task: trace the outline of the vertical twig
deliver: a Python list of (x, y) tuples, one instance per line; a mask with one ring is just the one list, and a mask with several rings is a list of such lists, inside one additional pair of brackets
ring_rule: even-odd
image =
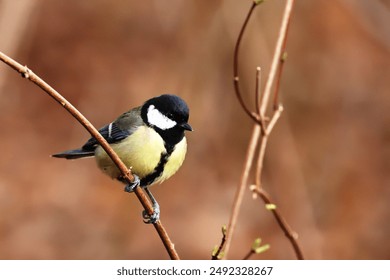
[(224, 249), (224, 257), (226, 258), (227, 254), (229, 251), (231, 245), (233, 234), (235, 230), (238, 218), (239, 213), (246, 187), (248, 186), (249, 173), (252, 166), (254, 157), (258, 143), (259, 138), (261, 134), (261, 128), (259, 124), (255, 124), (253, 128), (252, 133), (248, 147), (246, 155), (244, 168), (242, 172), (239, 185), (235, 195), (234, 201), (229, 221), (227, 229), (225, 246)]
[(255, 99), (256, 113), (259, 117), (260, 113), (260, 102), (258, 102), (262, 99), (261, 82), (261, 69), (262, 68), (258, 67), (256, 69), (256, 75), (255, 92)]
[[(280, 59), (280, 65), (278, 69), (277, 77), (278, 77), (275, 83), (274, 95), (273, 106), (273, 110), (277, 110), (279, 103), (279, 91), (281, 78), (281, 74), (282, 74), (285, 62), (287, 58), (287, 52), (283, 52), (282, 56)], [(282, 47), (285, 48), (285, 45)]]
[(282, 54), (285, 48), (288, 29), (290, 22), (294, 0), (287, 0), (286, 3), (284, 12), (275, 49), (274, 54), (269, 73), (265, 86), (264, 92), (262, 97), (260, 109), (260, 116), (263, 117), (265, 116), (269, 98), (271, 93), (272, 86), (274, 83), (278, 67), (281, 61)]

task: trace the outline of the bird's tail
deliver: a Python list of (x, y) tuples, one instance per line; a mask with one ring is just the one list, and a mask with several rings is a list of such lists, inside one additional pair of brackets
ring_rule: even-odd
[(94, 151), (88, 151), (80, 149), (76, 149), (74, 150), (69, 150), (55, 154), (52, 155), (52, 157), (70, 159), (77, 159), (81, 158), (90, 157), (94, 156)]

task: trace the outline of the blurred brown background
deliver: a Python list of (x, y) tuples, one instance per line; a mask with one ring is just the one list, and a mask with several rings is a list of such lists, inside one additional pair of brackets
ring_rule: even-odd
[[(153, 96), (173, 92), (184, 98), (191, 108), (190, 122), (196, 131), (188, 134), (189, 148), (186, 161), (178, 174), (163, 184), (151, 188), (162, 209), (161, 218), (182, 259), (210, 259), (211, 249), (221, 241), (220, 226), (227, 223), (241, 172), (252, 125), (239, 106), (232, 87), (232, 56), (235, 40), (252, 1), (107, 1), (0, 0), (0, 50), (33, 70), (67, 98), (99, 128), (121, 113)], [(296, 2), (288, 43), (288, 58), (282, 80), (281, 93), (285, 110), (272, 135), (267, 149), (263, 182), (291, 226), (298, 232), (305, 255), (310, 259), (390, 259), (390, 211), (389, 149), (390, 131), (389, 97), (390, 65), (390, 3), (384, 0), (359, 0), (319, 1), (301, 0)], [(41, 90), (0, 62), (0, 129), (1, 133), (0, 186), (0, 259), (164, 259), (168, 257), (153, 227), (142, 223), (140, 205), (135, 196), (126, 194), (120, 184), (104, 176), (96, 167), (93, 159), (71, 161), (49, 158), (50, 154), (81, 145), (90, 136), (76, 121)], [(261, 66), (265, 83), (285, 1), (266, 1), (255, 12), (244, 38), (241, 55), (241, 79), (248, 103), (253, 101), (255, 67)], [(259, 235), (272, 249), (254, 258), (271, 259), (295, 259), (293, 250), (269, 212), (247, 192), (244, 201), (229, 258), (240, 259), (247, 253), (253, 240)]]

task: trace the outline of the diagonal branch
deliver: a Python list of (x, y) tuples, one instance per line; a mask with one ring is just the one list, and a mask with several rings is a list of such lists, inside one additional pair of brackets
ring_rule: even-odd
[(276, 206), (272, 201), (270, 197), (266, 191), (263, 188), (256, 186), (255, 187), (251, 189), (253, 193), (257, 194), (262, 199), (266, 206), (266, 208), (272, 212), (279, 226), (282, 230), (292, 245), (295, 253), (298, 260), (303, 260), (304, 258), (302, 250), (300, 246), (297, 241), (298, 237), (298, 234), (294, 231), (292, 229), (287, 222)]
[[(125, 180), (130, 184), (133, 182), (134, 178), (133, 174), (120, 159), (107, 142), (96, 129), (76, 108), (54, 89), (38, 76), (25, 66), (20, 64), (11, 58), (0, 52), (0, 60), (21, 74), (23, 78), (26, 78), (38, 86), (43, 90), (51, 97), (65, 108), (80, 124), (84, 126), (89, 133), (97, 140), (113, 161), (121, 172)], [(174, 246), (160, 220), (154, 226), (160, 237), (171, 259), (180, 259), (174, 248)], [(141, 188), (137, 187), (134, 192), (142, 205), (149, 214), (153, 214), (153, 209), (151, 204), (144, 193)]]

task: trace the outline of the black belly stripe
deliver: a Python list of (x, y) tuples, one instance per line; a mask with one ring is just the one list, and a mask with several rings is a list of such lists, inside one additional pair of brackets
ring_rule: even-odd
[(161, 176), (164, 170), (165, 165), (167, 162), (174, 149), (174, 147), (170, 145), (165, 145), (166, 150), (167, 152), (161, 154), (159, 163), (158, 163), (153, 172), (149, 174), (140, 180), (140, 186), (145, 187), (151, 184), (158, 178)]
[(157, 178), (161, 176), (164, 170), (164, 167), (168, 160), (169, 156), (168, 154), (164, 153), (162, 154), (161, 155), (160, 160), (158, 164), (155, 168), (153, 172), (149, 174), (140, 180), (140, 186), (145, 187), (153, 183)]

